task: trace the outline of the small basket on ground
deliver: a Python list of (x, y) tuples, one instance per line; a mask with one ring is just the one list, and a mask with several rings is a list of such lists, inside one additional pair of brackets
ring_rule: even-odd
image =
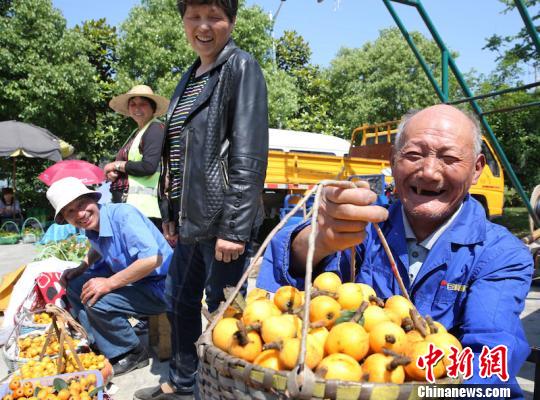
[[(24, 222), (21, 229), (21, 235), (23, 243), (29, 244), (38, 242), (44, 234), (44, 230), (42, 225), (39, 220), (33, 217), (28, 217)], [(31, 224), (29, 229), (26, 225)]]
[[(19, 241), (20, 237), (20, 230), (17, 224), (13, 221), (9, 220), (5, 222), (0, 226), (0, 245), (4, 245), (15, 244)], [(12, 231), (6, 229), (8, 227), (15, 229)]]
[[(309, 321), (309, 310), (313, 255), (316, 230), (315, 224), (322, 187), (329, 184), (342, 187), (350, 187), (351, 183), (325, 181), (315, 187), (285, 216), (264, 241), (236, 286), (210, 321), (206, 329), (196, 344), (199, 359), (198, 380), (197, 384), (201, 399), (223, 400), (234, 399), (319, 399), (344, 400), (367, 399), (387, 400), (402, 399), (418, 399), (417, 388), (426, 382), (406, 382), (401, 384), (360, 382), (326, 379), (315, 373), (305, 365), (307, 334), (309, 324), (303, 324), (300, 352), (296, 367), (291, 370), (279, 371), (259, 366), (228, 354), (214, 345), (212, 339), (212, 330), (235, 299), (241, 288), (276, 232), (287, 223), (287, 219), (298, 211), (312, 194), (317, 192), (312, 215), (312, 237), (308, 252), (306, 270), (305, 302), (303, 306), (304, 321)], [(453, 384), (460, 383), (460, 379), (437, 379), (437, 384)]]
[[(80, 326), (76, 328), (74, 338), (71, 337), (66, 330), (64, 320), (53, 329), (52, 323), (48, 324), (34, 324), (33, 313), (26, 309), (22, 308), (19, 312), (15, 327), (12, 332), (1, 352), (9, 372), (13, 372), (19, 369), (31, 360), (40, 359), (45, 356), (52, 358), (56, 358), (65, 352), (63, 348), (60, 352), (60, 343), (69, 344), (73, 352), (79, 352), (87, 348), (87, 336)], [(32, 339), (39, 336), (44, 336), (43, 345), (39, 348), (40, 352), (31, 358), (21, 357), (21, 351), (19, 347), (19, 341), (28, 338)], [(52, 353), (48, 346), (55, 335), (54, 336), (53, 332), (61, 331), (64, 339), (56, 337), (59, 349), (57, 353)], [(59, 307), (54, 306), (56, 310)], [(76, 343), (73, 339), (77, 339)]]

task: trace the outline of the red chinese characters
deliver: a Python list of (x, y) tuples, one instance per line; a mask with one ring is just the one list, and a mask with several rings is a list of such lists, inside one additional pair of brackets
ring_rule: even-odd
[(435, 381), (433, 369), (436, 364), (443, 358), (444, 352), (440, 349), (431, 343), (430, 342), (429, 347), (428, 355), (422, 356), (417, 359), (417, 366), (421, 369), (426, 369), (426, 380), (431, 383), (434, 383)]
[(487, 346), (483, 346), (482, 351), (479, 357), (479, 362), (480, 368), (479, 375), (483, 378), (488, 378), (496, 374), (502, 381), (507, 381), (509, 378), (507, 367), (507, 354), (508, 350), (506, 346), (502, 345), (498, 345), (490, 350)]
[[(482, 378), (489, 378), (496, 374), (503, 382), (509, 379), (507, 364), (507, 347), (503, 345), (499, 345), (491, 349), (484, 345), (479, 356), (479, 376)], [(450, 346), (451, 354), (447, 355), (450, 362), (446, 367), (447, 376), (453, 378), (457, 378), (461, 374), (464, 380), (470, 379), (473, 375), (473, 367), (474, 353), (470, 347), (466, 347), (460, 351), (454, 346)], [(417, 359), (417, 366), (422, 369), (426, 368), (426, 380), (431, 383), (434, 383), (434, 378), (433, 367), (444, 357), (444, 352), (430, 342), (428, 354), (422, 356)]]
[(448, 357), (451, 362), (451, 364), (446, 367), (448, 377), (456, 378), (458, 377), (458, 373), (462, 375), (465, 380), (472, 377), (473, 371), (473, 362), (474, 354), (471, 349), (472, 348), (466, 347), (460, 353), (459, 349), (454, 346), (450, 346), (451, 353)]

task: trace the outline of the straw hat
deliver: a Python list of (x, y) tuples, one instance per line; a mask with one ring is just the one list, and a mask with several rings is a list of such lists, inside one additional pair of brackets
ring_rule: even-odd
[(153, 90), (148, 85), (136, 85), (130, 89), (127, 93), (122, 94), (115, 97), (110, 100), (109, 105), (113, 110), (125, 116), (129, 116), (128, 103), (129, 99), (138, 96), (152, 99), (156, 104), (156, 110), (153, 116), (160, 116), (166, 114), (169, 104), (169, 100), (164, 97), (154, 94)]
[(61, 213), (61, 210), (72, 201), (83, 195), (91, 195), (97, 202), (101, 197), (101, 193), (96, 191), (89, 190), (79, 179), (72, 177), (66, 177), (55, 182), (48, 188), (46, 195), (49, 201), (55, 210), (55, 222), (59, 224), (64, 224), (65, 221)]

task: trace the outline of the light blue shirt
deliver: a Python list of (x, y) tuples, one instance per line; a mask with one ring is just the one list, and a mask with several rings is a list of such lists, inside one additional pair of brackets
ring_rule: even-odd
[(426, 259), (429, 252), (438, 239), (451, 224), (459, 213), (464, 204), (461, 204), (457, 211), (441, 226), (420, 243), (418, 243), (417, 239), (404, 212), (402, 210), (402, 216), (407, 246), (409, 261), (408, 273), (411, 284), (414, 281), (422, 265)]
[(126, 204), (110, 204), (99, 205), (100, 209), (99, 232), (89, 231), (85, 232), (93, 248), (101, 255), (103, 260), (111, 270), (113, 274), (125, 269), (137, 260), (159, 255), (163, 258), (162, 264), (148, 275), (136, 282), (148, 285), (156, 296), (164, 299), (164, 282), (169, 266), (173, 251), (163, 236), (149, 219), (133, 206)]

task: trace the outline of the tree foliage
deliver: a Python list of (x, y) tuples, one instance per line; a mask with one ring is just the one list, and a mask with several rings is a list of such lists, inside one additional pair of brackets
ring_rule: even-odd
[[(540, 182), (540, 157), (538, 153), (540, 142), (540, 110), (537, 106), (514, 111), (491, 114), (487, 118), (513, 169), (523, 186), (530, 191)], [(539, 65), (539, 58), (534, 43), (524, 26), (520, 31), (508, 36), (493, 35), (488, 38), (485, 48), (497, 53), (497, 64), (492, 73), (478, 83), (478, 93), (488, 93), (513, 87), (523, 85), (523, 66), (530, 65), (536, 70)], [(529, 103), (538, 102), (540, 95), (537, 89), (530, 91), (522, 91), (489, 98), (482, 103), (483, 110), (499, 110)], [(508, 0), (499, 0), (507, 6), (502, 13), (515, 12), (515, 2)], [(524, 3), (530, 9), (539, 4), (540, 0), (528, 0)], [(537, 13), (531, 17), (533, 21), (538, 21), (540, 15)], [(511, 185), (508, 179), (506, 184)], [(536, 26), (537, 32), (540, 27)]]
[[(0, 113), (0, 120), (17, 120), (31, 123), (46, 128), (68, 142), (80, 132), (87, 132), (87, 106), (92, 103), (97, 93), (97, 87), (93, 79), (93, 70), (85, 53), (87, 42), (78, 32), (66, 29), (66, 22), (62, 15), (52, 7), (50, 0), (37, 0), (33, 1), (15, 0), (9, 3), (9, 9), (0, 18)], [(32, 198), (35, 194), (34, 188), (42, 185), (36, 178), (39, 171), (48, 164), (38, 164), (21, 157), (18, 161), (18, 180), (22, 185), (23, 199)]]
[(278, 41), (276, 47), (276, 59), (278, 67), (288, 73), (300, 70), (304, 68), (309, 64), (312, 52), (307, 42), (295, 31), (285, 31)]
[(263, 71), (265, 77), (268, 90), (269, 126), (272, 128), (277, 128), (284, 129), (289, 127), (287, 123), (288, 119), (298, 110), (299, 94), (294, 81), (286, 72), (270, 65), (263, 69)]
[[(532, 190), (540, 181), (540, 141), (540, 107), (530, 107), (518, 111), (492, 114), (488, 116), (488, 120), (507, 157), (522, 185), (528, 190)], [(501, 109), (540, 100), (540, 94), (536, 92), (517, 92), (491, 100), (485, 105), (486, 109)], [(507, 184), (511, 186), (511, 182), (507, 179)]]
[[(130, 13), (127, 20), (121, 25), (121, 35), (118, 48), (119, 63), (118, 78), (120, 90), (125, 90), (135, 83), (143, 83), (149, 85), (160, 94), (167, 97), (171, 95), (182, 74), (194, 61), (196, 56), (186, 40), (180, 15), (177, 9), (175, 0), (143, 0), (141, 5), (133, 8)], [(254, 55), (263, 65), (266, 61), (265, 57), (271, 44), (268, 31), (270, 26), (269, 18), (264, 13), (260, 7), (241, 7), (238, 14), (237, 21), (233, 34), (233, 38), (240, 47)]]
[[(335, 119), (338, 124), (347, 128), (349, 136), (352, 129), (362, 124), (380, 122), (398, 119), (411, 108), (419, 108), (438, 103), (438, 99), (424, 72), (397, 28), (383, 29), (375, 42), (368, 42), (358, 49), (345, 48), (341, 49), (329, 68), (329, 77), (332, 88), (333, 103), (336, 111)], [(436, 44), (417, 32), (411, 32), (412, 38), (436, 76), (440, 76), (440, 52)]]
[[(86, 21), (72, 29), (67, 28), (65, 19), (49, 0), (0, 0), (0, 120), (16, 119), (44, 127), (75, 146), (78, 156), (95, 163), (111, 159), (135, 126), (132, 120), (114, 113), (107, 105), (111, 98), (140, 83), (148, 84), (159, 94), (170, 97), (181, 76), (197, 57), (187, 42), (175, 0), (144, 0), (132, 9), (118, 31), (103, 19)], [(346, 138), (357, 125), (399, 119), (408, 109), (424, 107), (440, 101), (407, 44), (397, 29), (383, 29), (377, 39), (358, 48), (342, 48), (328, 69), (312, 64), (310, 45), (295, 31), (285, 31), (276, 43), (276, 58), (272, 59), (271, 19), (259, 6), (246, 7), (241, 0), (233, 37), (235, 42), (243, 49), (254, 55), (261, 65), (267, 82), (269, 98), (269, 119), (271, 127), (336, 134)], [(525, 185), (529, 188), (540, 179), (539, 140), (540, 113), (535, 108), (516, 112), (490, 116), (489, 121)], [(535, 64), (537, 59), (523, 30), (511, 36), (490, 38), (486, 47), (499, 53), (498, 69), (488, 76), (468, 76), (479, 93), (508, 87), (521, 80), (520, 69), (523, 60)], [(34, 178), (47, 166), (47, 162), (22, 158), (17, 161), (22, 200), (28, 205), (44, 193), (45, 186)], [(436, 77), (441, 75), (440, 51), (434, 42), (415, 32), (411, 36)], [(483, 109), (499, 108), (538, 100), (537, 92), (523, 92), (484, 101)], [(455, 82), (451, 80), (451, 98), (460, 93)], [(1, 170), (9, 171), (12, 164), (2, 159)], [(540, 0), (528, 0), (528, 5), (536, 5)], [(511, 10), (512, 4), (509, 0), (502, 0)]]
[(297, 94), (298, 103), (295, 112), (290, 114), (285, 120), (284, 124), (288, 129), (333, 134), (338, 130), (333, 122), (332, 113), (330, 84), (323, 70), (318, 66), (310, 64), (310, 60), (312, 52), (307, 42), (296, 31), (285, 31), (278, 41), (276, 47), (276, 62), (279, 69), (287, 73), (294, 83)]
[[(486, 39), (486, 44), (484, 48), (498, 53), (497, 60), (499, 69), (503, 70), (514, 67), (519, 64), (526, 64), (530, 62), (536, 68), (538, 67), (539, 57), (537, 53), (536, 48), (525, 26), (520, 31), (515, 34), (503, 36), (495, 34)], [(516, 6), (514, 0), (498, 0), (507, 6), (502, 13), (507, 13), (511, 11), (515, 11)], [(540, 3), (540, 0), (526, 0), (524, 5), (530, 9)], [(540, 16), (538, 13), (530, 18), (534, 21), (538, 21)], [(539, 26), (535, 26), (537, 33), (540, 28)]]

